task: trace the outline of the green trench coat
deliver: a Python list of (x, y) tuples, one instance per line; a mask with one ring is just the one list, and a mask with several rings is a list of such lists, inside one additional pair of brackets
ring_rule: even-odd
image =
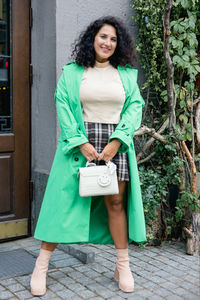
[[(58, 145), (49, 177), (35, 232), (34, 238), (48, 242), (65, 243), (83, 243), (114, 244), (108, 228), (108, 218), (106, 209), (104, 204), (103, 197), (79, 197), (79, 183), (77, 175), (80, 167), (85, 166), (86, 160), (80, 151), (78, 145), (88, 142), (87, 136), (85, 131), (79, 94), (80, 86), (84, 68), (74, 63), (70, 63), (64, 66), (64, 67), (55, 92), (58, 120), (61, 131)], [(133, 140), (134, 133), (140, 126), (144, 102), (140, 94), (137, 82), (137, 71), (128, 65), (125, 67), (117, 67), (122, 81), (126, 96), (126, 100), (121, 113), (121, 117), (120, 121), (112, 135), (110, 136), (110, 140), (115, 138), (119, 139), (122, 144), (119, 149), (119, 152), (128, 152), (129, 163), (130, 167), (130, 180), (128, 184), (124, 201), (126, 209), (128, 225), (129, 242), (133, 240), (136, 242), (141, 243), (146, 240), (145, 225), (139, 178)]]

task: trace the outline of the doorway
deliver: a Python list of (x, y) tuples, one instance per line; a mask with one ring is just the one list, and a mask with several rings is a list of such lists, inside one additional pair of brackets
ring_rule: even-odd
[(29, 235), (30, 211), (30, 199), (29, 192), (30, 170), (30, 78), (29, 74), (30, 66), (30, 0), (0, 0), (0, 242), (8, 239)]

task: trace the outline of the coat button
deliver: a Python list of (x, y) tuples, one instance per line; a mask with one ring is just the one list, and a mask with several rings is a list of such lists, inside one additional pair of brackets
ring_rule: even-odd
[(74, 158), (75, 161), (79, 161), (79, 158), (77, 157)]
[(123, 124), (122, 127), (123, 129), (125, 126), (125, 124)]

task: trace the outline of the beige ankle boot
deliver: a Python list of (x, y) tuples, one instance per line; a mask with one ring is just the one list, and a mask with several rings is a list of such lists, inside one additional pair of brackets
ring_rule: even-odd
[(119, 287), (122, 291), (127, 292), (133, 292), (134, 290), (134, 280), (130, 269), (129, 262), (128, 252), (128, 248), (126, 249), (116, 249), (117, 253), (117, 258), (116, 267), (114, 275), (114, 279), (117, 281), (119, 281)]
[(46, 275), (48, 268), (49, 260), (52, 253), (52, 251), (46, 250), (41, 248), (40, 251), (40, 253), (36, 261), (34, 270), (32, 274), (30, 283), (32, 296), (33, 295), (36, 296), (41, 296), (45, 294), (46, 292)]

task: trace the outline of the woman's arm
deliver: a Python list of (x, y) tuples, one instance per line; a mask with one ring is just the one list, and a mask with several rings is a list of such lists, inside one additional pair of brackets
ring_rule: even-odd
[(66, 154), (71, 151), (76, 147), (80, 145), (88, 142), (87, 138), (83, 133), (73, 114), (72, 110), (70, 109), (68, 93), (67, 92), (67, 87), (65, 81), (64, 74), (62, 74), (58, 82), (54, 97), (55, 97), (56, 103), (58, 122), (62, 133), (61, 134), (64, 143), (63, 152)]
[(137, 83), (134, 83), (134, 87), (132, 91), (128, 97), (125, 104), (126, 106), (124, 110), (121, 115), (121, 119), (115, 130), (110, 137), (109, 141), (110, 143), (113, 139), (117, 139), (121, 142), (121, 146), (119, 148), (119, 152), (127, 152), (130, 145), (132, 143), (135, 131), (140, 127), (142, 118), (142, 109), (144, 106), (144, 101), (142, 97), (141, 96)]

